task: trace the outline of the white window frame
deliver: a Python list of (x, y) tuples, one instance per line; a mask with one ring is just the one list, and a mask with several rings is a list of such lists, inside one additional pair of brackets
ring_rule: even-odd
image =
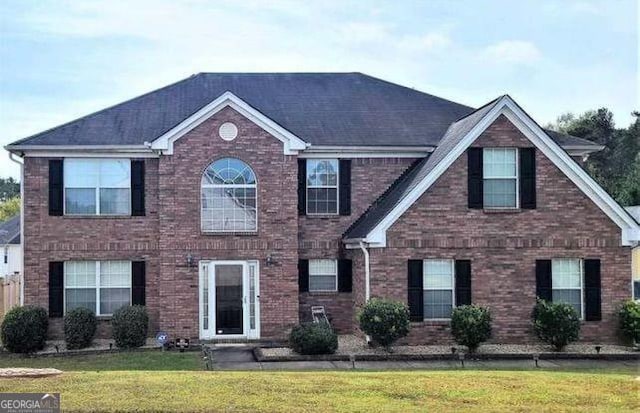
[[(69, 216), (131, 216), (132, 205), (131, 207), (132, 200), (131, 177), (131, 160), (127, 159), (129, 162), (128, 166), (129, 176), (128, 184), (129, 200), (128, 210), (126, 213), (118, 214), (103, 214), (100, 210), (100, 189), (102, 188), (100, 184), (100, 162), (104, 161), (123, 160), (123, 158), (64, 158), (63, 175), (63, 214)], [(88, 214), (86, 213), (68, 213), (66, 207), (66, 199), (67, 181), (64, 177), (68, 167), (68, 162), (76, 160), (85, 161), (94, 163), (98, 165), (98, 182), (97, 186), (93, 188), (95, 193), (96, 208), (96, 212)], [(84, 188), (88, 189), (88, 187), (69, 187), (69, 189), (75, 189)], [(113, 189), (113, 187), (105, 187), (105, 189)], [(125, 188), (116, 188), (120, 190)]]
[[(218, 159), (210, 164), (205, 169), (201, 178), (200, 193), (200, 227), (202, 233), (258, 233), (258, 181), (256, 173), (250, 165), (241, 159), (229, 156)], [(203, 190), (206, 188), (249, 189), (255, 189), (255, 229), (245, 229), (241, 230), (233, 229), (204, 229), (203, 210)], [(211, 166), (216, 162), (227, 158), (231, 159), (235, 159), (245, 164), (247, 168), (249, 168), (253, 175), (255, 180), (255, 184), (206, 184), (202, 183), (203, 176)]]
[[(427, 265), (426, 265), (428, 261), (447, 261), (450, 263), (452, 276), (451, 279), (452, 306), (452, 310), (456, 308), (455, 293), (455, 281), (456, 277), (455, 268), (455, 259), (430, 258), (426, 259), (423, 259), (423, 291), (442, 290), (442, 288), (427, 288), (425, 280), (427, 276)], [(427, 318), (426, 314), (422, 316), (424, 321), (448, 321), (452, 318)], [(424, 308), (424, 302), (423, 305)]]
[(130, 279), (132, 275), (132, 262), (128, 260), (114, 260), (92, 261), (79, 261), (64, 261), (63, 288), (63, 314), (66, 314), (67, 310), (66, 306), (67, 298), (67, 289), (89, 289), (92, 287), (67, 287), (66, 283), (67, 267), (67, 263), (78, 262), (91, 262), (95, 263), (95, 270), (96, 284), (94, 288), (96, 289), (96, 304), (94, 312), (97, 316), (112, 316), (114, 313), (100, 313), (100, 291), (103, 287), (104, 289), (119, 288), (129, 288), (129, 303), (132, 304), (132, 295), (133, 285), (131, 280), (129, 286), (118, 286), (100, 287), (100, 269), (101, 262), (114, 261), (123, 261), (128, 262)]
[[(320, 292), (338, 292), (338, 263), (337, 259), (309, 259), (309, 292), (313, 293)], [(328, 276), (333, 275), (335, 281), (333, 289), (311, 289), (311, 280), (312, 276)], [(311, 269), (311, 263), (314, 261), (329, 261), (333, 262), (335, 272), (334, 274), (312, 274)]]
[(553, 296), (553, 290), (576, 290), (579, 288), (553, 288), (553, 260), (571, 260), (579, 262), (580, 278), (580, 312), (579, 316), (580, 320), (584, 320), (585, 315), (584, 290), (584, 260), (579, 258), (574, 258), (558, 257), (552, 259), (552, 298)]
[[(336, 158), (308, 158), (306, 160), (305, 193), (305, 203), (306, 201), (305, 209), (306, 215), (315, 216), (337, 216), (340, 212), (340, 160)], [(309, 169), (309, 161), (335, 161), (336, 165), (336, 185), (308, 185)], [(309, 188), (314, 189), (322, 189), (324, 188), (329, 189), (336, 188), (336, 212), (318, 213), (309, 213)]]
[[(483, 209), (520, 209), (520, 197), (519, 188), (520, 184), (519, 161), (519, 149), (512, 147), (488, 147), (483, 149), (483, 189), (484, 187), (484, 180), (498, 180), (515, 179), (515, 206), (486, 206), (484, 202), (484, 188), (483, 191)], [(511, 150), (515, 152), (515, 176), (510, 177), (490, 176), (486, 176), (485, 173), (486, 170), (484, 160), (484, 151), (490, 151), (492, 150)]]

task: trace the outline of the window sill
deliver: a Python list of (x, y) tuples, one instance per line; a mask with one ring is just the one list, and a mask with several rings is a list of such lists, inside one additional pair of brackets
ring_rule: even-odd
[[(131, 215), (130, 215), (63, 215), (62, 217), (65, 219), (130, 219), (135, 217)], [(140, 216), (135, 216), (138, 217)]]
[(516, 214), (522, 212), (522, 209), (518, 208), (485, 208), (484, 207), (483, 212), (487, 214)]
[(306, 214), (305, 217), (311, 219), (323, 219), (325, 220), (334, 218), (333, 219), (342, 217), (342, 215), (338, 214)]
[(423, 325), (421, 326), (449, 326), (451, 323), (451, 319), (426, 319), (422, 321), (414, 321), (410, 323), (417, 326)]
[(336, 291), (308, 291), (310, 292), (305, 292), (301, 294), (306, 294), (309, 296), (336, 296), (340, 294), (351, 294), (349, 293), (342, 292)]
[(232, 231), (201, 231), (200, 234), (204, 236), (257, 236), (259, 235), (258, 231), (251, 231), (253, 232), (245, 231), (236, 231), (238, 232)]

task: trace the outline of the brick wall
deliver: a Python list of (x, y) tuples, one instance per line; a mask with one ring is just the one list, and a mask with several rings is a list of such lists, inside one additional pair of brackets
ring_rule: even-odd
[[(587, 342), (613, 342), (617, 340), (615, 312), (621, 301), (630, 297), (630, 248), (620, 246), (620, 229), (541, 153), (537, 150), (537, 209), (506, 212), (494, 212), (467, 209), (467, 158), (464, 152), (436, 182), (387, 232), (388, 248), (372, 250), (371, 263), (372, 296), (386, 296), (407, 302), (407, 260), (429, 258), (470, 259), (472, 263), (472, 302), (491, 307), (494, 321), (494, 342), (529, 342), (533, 339), (529, 315), (535, 302), (535, 260), (566, 257), (602, 259), (602, 322), (583, 322), (581, 340)], [(532, 147), (531, 143), (504, 117), (500, 117), (472, 146)], [(439, 343), (450, 339), (447, 323), (426, 322), (414, 324), (409, 341), (416, 343)], [(356, 272), (364, 272), (361, 264)]]

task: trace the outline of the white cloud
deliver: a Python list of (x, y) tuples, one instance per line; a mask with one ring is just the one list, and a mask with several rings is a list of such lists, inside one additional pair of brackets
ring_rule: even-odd
[(535, 63), (542, 58), (542, 54), (536, 45), (530, 42), (517, 40), (505, 40), (489, 46), (485, 48), (482, 54), (483, 57), (496, 63), (517, 64), (530, 64)]
[(401, 38), (398, 43), (398, 46), (402, 49), (412, 52), (419, 52), (439, 50), (450, 46), (452, 42), (450, 38), (447, 34), (438, 32), (431, 32), (421, 36), (406, 36)]

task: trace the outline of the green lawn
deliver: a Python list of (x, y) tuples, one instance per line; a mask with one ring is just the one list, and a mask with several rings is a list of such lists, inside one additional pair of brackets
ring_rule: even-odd
[(600, 374), (592, 372), (454, 370), (444, 371), (388, 371), (382, 372), (336, 371), (274, 372), (260, 371), (238, 372), (176, 371), (187, 366), (194, 370), (201, 369), (200, 353), (123, 353), (108, 355), (65, 358), (16, 359), (0, 358), (1, 365), (67, 368), (62, 376), (37, 379), (0, 379), (0, 392), (60, 392), (64, 411), (177, 411), (291, 412), (312, 411), (326, 412), (379, 411), (406, 412), (447, 411), (640, 411), (640, 384), (632, 370), (620, 373)]

